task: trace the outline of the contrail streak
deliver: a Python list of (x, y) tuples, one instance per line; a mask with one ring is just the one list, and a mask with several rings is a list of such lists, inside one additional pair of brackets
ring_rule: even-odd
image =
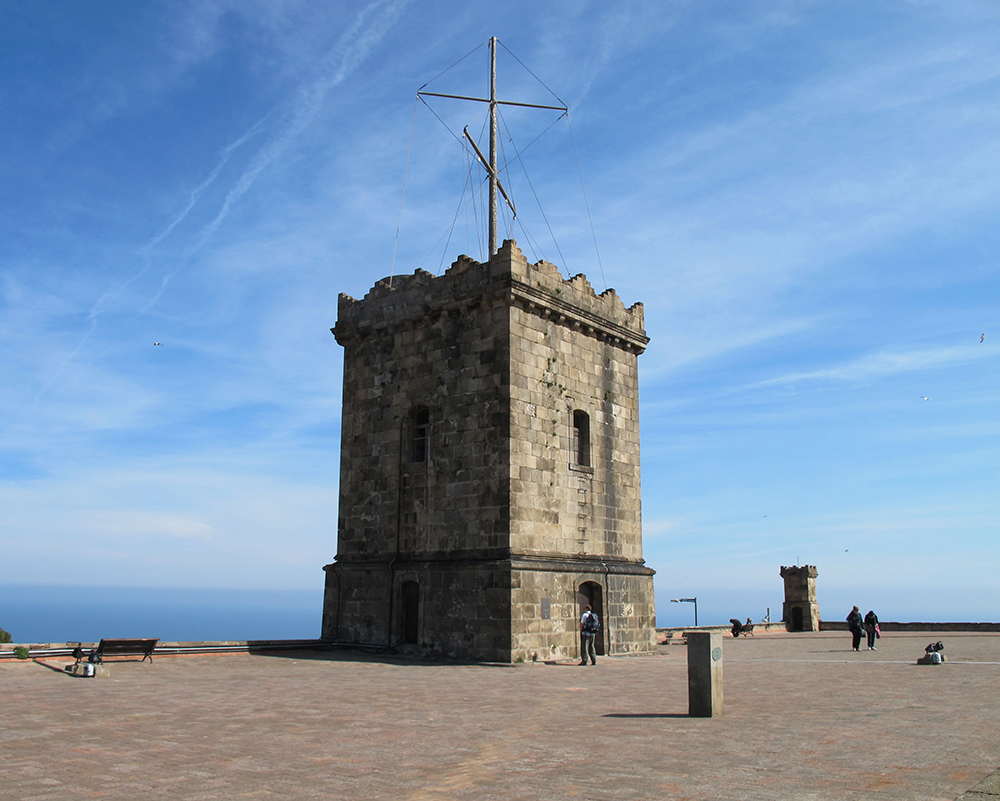
[[(281, 155), (312, 121), (320, 110), (329, 91), (344, 81), (363, 61), (398, 18), (408, 0), (395, 0), (389, 3), (379, 0), (361, 11), (353, 24), (338, 41), (325, 58), (318, 78), (300, 89), (286, 120), (283, 130), (272, 140), (261, 148), (251, 160), (249, 165), (226, 196), (215, 218), (204, 227), (185, 254), (183, 262), (187, 261), (205, 245), (229, 214), (234, 204), (246, 194), (262, 171)], [(158, 291), (143, 309), (148, 310), (160, 299), (168, 283), (182, 268), (183, 264), (165, 275)], [(384, 6), (385, 7), (366, 28), (367, 19)]]
[[(377, 0), (361, 10), (350, 28), (344, 33), (323, 60), (318, 77), (298, 90), (290, 111), (285, 114), (278, 134), (257, 151), (240, 177), (229, 191), (214, 218), (201, 229), (182, 257), (180, 265), (164, 275), (159, 289), (140, 312), (146, 311), (158, 302), (171, 278), (202, 248), (229, 214), (234, 204), (245, 195), (261, 172), (283, 153), (312, 121), (320, 110), (329, 91), (353, 73), (396, 22), (409, 0)], [(138, 250), (143, 262), (141, 268), (125, 280), (113, 284), (95, 301), (88, 312), (89, 328), (74, 348), (37, 393), (31, 407), (32, 411), (95, 332), (100, 317), (125, 290), (152, 268), (155, 248), (170, 236), (180, 224), (192, 214), (206, 190), (217, 181), (223, 169), (237, 151), (250, 140), (262, 132), (280, 107), (276, 106), (242, 135), (223, 149), (218, 161), (207, 177), (190, 192), (185, 206), (164, 228)], [(8, 435), (16, 423), (12, 422), (2, 430)]]
[(190, 192), (188, 203), (185, 207), (162, 231), (141, 247), (139, 251), (144, 261), (143, 267), (126, 280), (109, 288), (93, 305), (88, 315), (89, 319), (94, 319), (104, 312), (111, 301), (115, 299), (131, 284), (147, 272), (152, 265), (152, 252), (155, 247), (169, 236), (173, 231), (190, 213), (206, 189), (214, 183), (223, 168), (237, 149), (262, 130), (264, 122), (273, 114), (272, 110), (251, 127), (244, 135), (223, 149), (221, 158), (205, 180)]

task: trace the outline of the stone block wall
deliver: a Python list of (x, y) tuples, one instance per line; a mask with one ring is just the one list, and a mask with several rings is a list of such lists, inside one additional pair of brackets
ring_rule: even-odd
[[(565, 281), (552, 264), (529, 264), (512, 241), (484, 265), (462, 256), (441, 278), (422, 271), (379, 281), (361, 301), (341, 294), (335, 336), (345, 349), (340, 501), (337, 562), (327, 566), (324, 638), (396, 645), (402, 639), (401, 583), (412, 580), (420, 587), (420, 647), (424, 652), (503, 661), (577, 653), (581, 584), (592, 581), (601, 588), (607, 652), (628, 653), (654, 649), (652, 574), (642, 561), (639, 456), (637, 357), (645, 346), (641, 303), (626, 309), (612, 289), (596, 295), (582, 275)], [(590, 440), (585, 459), (580, 457), (581, 418)], [(517, 569), (518, 560), (530, 560), (530, 569)], [(549, 607), (542, 615), (542, 591)]]
[[(499, 562), (492, 564), (432, 564), (416, 561), (400, 561), (371, 567), (343, 564), (329, 566), (324, 611), (323, 638), (331, 641), (390, 647), (415, 654), (486, 661), (510, 661), (511, 648), (510, 609), (511, 602), (509, 565)], [(417, 613), (419, 635), (415, 643), (406, 643), (405, 628), (406, 615), (402, 584), (414, 581), (420, 588)]]
[(391, 588), (395, 586), (392, 572), (386, 562), (367, 565), (354, 565), (348, 568), (343, 565), (330, 565), (325, 568), (327, 574), (326, 579), (322, 628), (322, 638), (330, 641), (374, 645), (388, 645), (390, 641), (389, 630)]
[(620, 573), (609, 575), (607, 595), (611, 600), (605, 605), (609, 641), (609, 654), (629, 654), (655, 651), (655, 610), (652, 574)]
[[(636, 346), (627, 348), (592, 327), (588, 332), (561, 310), (543, 305), (544, 298), (536, 296), (533, 301), (518, 298), (511, 310), (510, 368), (511, 372), (511, 547), (516, 553), (584, 554), (641, 560), (641, 530), (637, 356)], [(559, 290), (562, 303), (576, 305), (596, 298), (583, 278), (578, 277)], [(589, 427), (589, 455), (582, 465), (574, 439), (575, 414), (583, 412)], [(610, 311), (623, 306), (612, 293), (606, 297)], [(535, 279), (541, 271), (534, 269), (528, 279)]]
[[(472, 660), (509, 662), (511, 649), (510, 611), (510, 568), (505, 564), (437, 565), (410, 563), (402, 566), (397, 575), (398, 581), (416, 581), (420, 588), (420, 604), (419, 639), (410, 650), (415, 654)], [(397, 639), (401, 634), (401, 627), (397, 621)]]
[(511, 659), (527, 661), (580, 658), (580, 617), (582, 613), (579, 586), (587, 581), (602, 585), (605, 599), (598, 610), (602, 623), (597, 642), (599, 653), (615, 655), (655, 651), (655, 617), (652, 575), (607, 574), (602, 571), (583, 572), (546, 566), (513, 570), (511, 579), (512, 591), (512, 646)]
[[(338, 338), (345, 347), (339, 536), (338, 554), (361, 557), (391, 553), (452, 553), (470, 550), (498, 552), (506, 549), (509, 509), (509, 472), (505, 449), (497, 447), (509, 437), (509, 394), (497, 365), (505, 363), (507, 352), (506, 307), (426, 309), (427, 299), (413, 298), (417, 311), (432, 310), (432, 315), (363, 331), (338, 322)], [(414, 458), (416, 413), (423, 408), (428, 414), (426, 450), (421, 461)]]

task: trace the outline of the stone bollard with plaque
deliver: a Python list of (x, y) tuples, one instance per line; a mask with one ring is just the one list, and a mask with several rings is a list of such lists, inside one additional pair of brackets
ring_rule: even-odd
[(722, 635), (716, 632), (686, 632), (688, 658), (689, 716), (706, 717), (722, 716), (723, 709)]

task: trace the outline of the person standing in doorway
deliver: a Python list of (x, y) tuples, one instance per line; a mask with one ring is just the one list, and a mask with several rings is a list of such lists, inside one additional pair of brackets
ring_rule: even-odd
[(872, 651), (877, 650), (875, 647), (875, 640), (880, 634), (878, 626), (879, 623), (877, 615), (870, 609), (864, 618), (864, 628), (867, 636), (868, 650)]
[(860, 646), (861, 637), (863, 630), (863, 620), (860, 614), (859, 607), (855, 605), (847, 618), (848, 627), (852, 635), (852, 646), (854, 651), (860, 651)]
[(590, 605), (586, 605), (582, 614), (580, 623), (581, 637), (581, 660), (580, 665), (586, 665), (589, 658), (592, 665), (596, 665), (596, 656), (595, 639), (600, 627), (599, 618)]

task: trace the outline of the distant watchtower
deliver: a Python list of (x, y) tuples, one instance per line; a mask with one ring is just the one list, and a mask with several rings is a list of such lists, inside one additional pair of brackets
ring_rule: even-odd
[(327, 640), (407, 647), (419, 653), (498, 662), (578, 656), (580, 606), (589, 602), (601, 617), (598, 652), (628, 653), (654, 651), (653, 571), (643, 564), (641, 537), (637, 357), (646, 347), (641, 303), (627, 309), (612, 289), (597, 296), (583, 275), (567, 280), (548, 262), (529, 264), (513, 241), (507, 241), (486, 264), (462, 256), (439, 278), (424, 271), (379, 281), (361, 301), (341, 294), (335, 336), (345, 350), (338, 551), (334, 564), (328, 564), (322, 635)]
[(788, 631), (820, 631), (820, 617), (816, 594), (815, 580), (818, 575), (817, 567), (809, 565), (800, 566), (780, 567), (780, 575), (784, 579), (785, 595), (782, 618)]

